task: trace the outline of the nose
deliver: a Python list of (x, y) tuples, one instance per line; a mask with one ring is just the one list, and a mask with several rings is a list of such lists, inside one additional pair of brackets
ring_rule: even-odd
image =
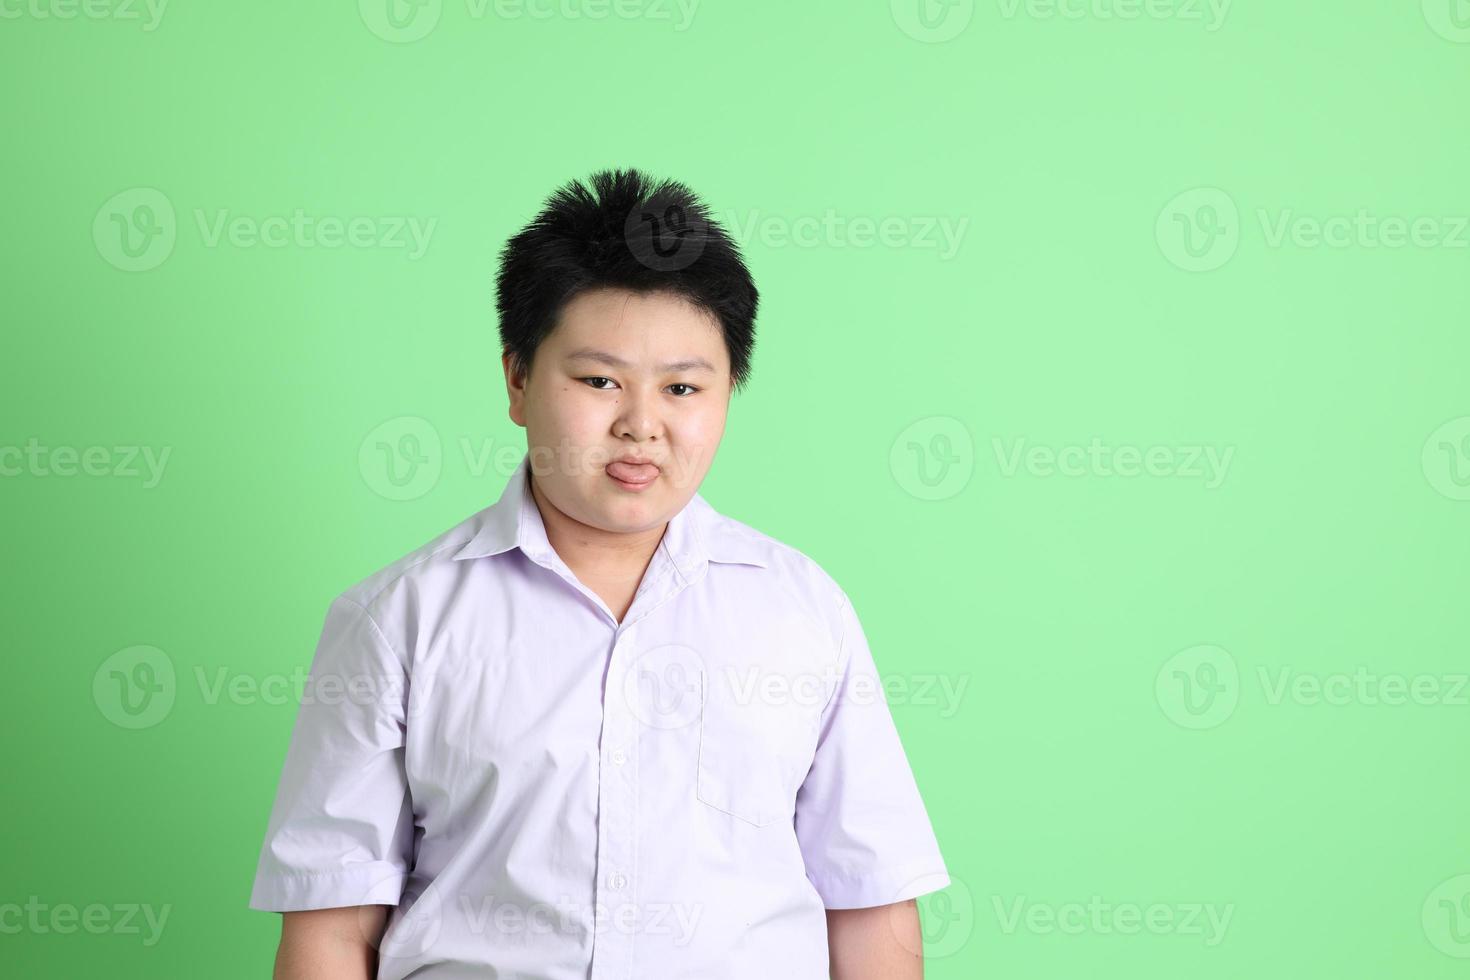
[(643, 442), (657, 437), (661, 430), (662, 424), (658, 414), (656, 394), (643, 391), (639, 386), (627, 388), (619, 401), (620, 408), (614, 423), (613, 434), (620, 439), (632, 439), (638, 442)]

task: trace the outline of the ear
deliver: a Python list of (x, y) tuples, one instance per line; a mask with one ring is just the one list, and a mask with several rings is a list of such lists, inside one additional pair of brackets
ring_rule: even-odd
[(525, 385), (526, 377), (515, 372), (511, 353), (507, 352), (502, 354), (502, 365), (506, 381), (508, 400), (508, 414), (512, 421), (523, 429), (526, 425), (526, 413), (525, 409), (526, 397)]

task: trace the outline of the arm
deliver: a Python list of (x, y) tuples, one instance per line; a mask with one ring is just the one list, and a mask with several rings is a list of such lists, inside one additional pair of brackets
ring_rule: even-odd
[(888, 706), (884, 690), (862, 628), (849, 601), (842, 603), (837, 661), (838, 679), (822, 712), (813, 761), (796, 796), (795, 828), (807, 874), (827, 910), (830, 977), (834, 980), (922, 980), (923, 944), (916, 898), (949, 887), (950, 880)]
[(276, 957), (273, 980), (374, 980), (377, 972), (377, 951), (389, 910), (384, 904), (283, 912), (281, 938)]
[(830, 980), (923, 980), (922, 938), (916, 901), (910, 900), (871, 908), (827, 909)]
[(312, 662), (308, 687), (301, 701), (257, 868), (249, 908), (283, 914), (274, 975), (277, 980), (374, 980), (388, 915), (400, 904), (414, 856), (415, 817), (405, 769), (407, 665), (366, 609), (344, 594), (331, 603)]

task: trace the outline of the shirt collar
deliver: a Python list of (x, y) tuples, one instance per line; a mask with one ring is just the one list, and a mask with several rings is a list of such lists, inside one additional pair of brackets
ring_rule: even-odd
[[(471, 540), (453, 555), (455, 561), (499, 555), (517, 546), (530, 558), (541, 563), (551, 562), (554, 554), (528, 482), (530, 456), (528, 450), (510, 476), (499, 500), (477, 514), (478, 529)], [(734, 527), (696, 492), (681, 510), (670, 519), (661, 544), (681, 574), (692, 579), (703, 562), (741, 563), (769, 567), (758, 539)]]

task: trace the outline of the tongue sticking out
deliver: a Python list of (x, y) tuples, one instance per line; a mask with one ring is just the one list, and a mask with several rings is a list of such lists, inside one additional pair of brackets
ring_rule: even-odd
[(615, 478), (629, 483), (640, 484), (650, 482), (658, 475), (659, 471), (657, 467), (651, 463), (633, 464), (619, 461), (609, 464), (606, 468), (606, 472)]

